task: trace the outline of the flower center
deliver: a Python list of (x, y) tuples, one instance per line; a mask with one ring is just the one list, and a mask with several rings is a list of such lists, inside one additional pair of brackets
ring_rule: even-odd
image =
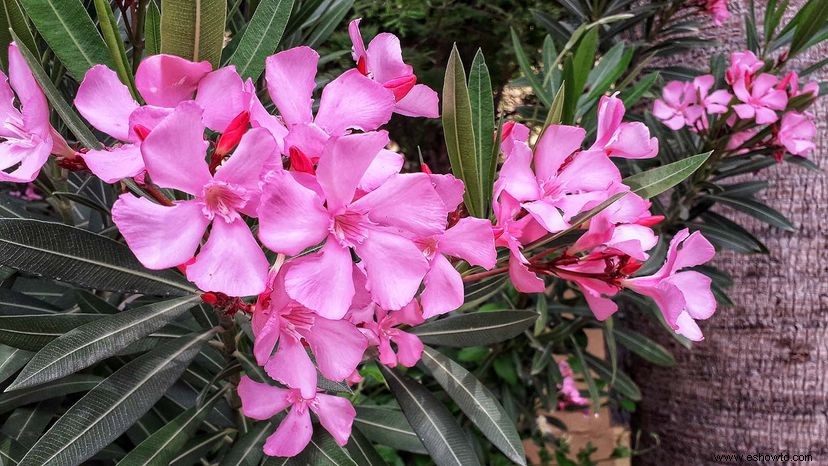
[(352, 247), (356, 244), (362, 244), (367, 237), (367, 233), (366, 228), (374, 223), (365, 217), (362, 212), (346, 211), (344, 213), (337, 215), (332, 218), (329, 230), (342, 246), (347, 247)]
[(250, 195), (246, 189), (238, 186), (219, 181), (212, 181), (204, 186), (203, 197), (203, 206), (202, 211), (207, 218), (213, 220), (217, 215), (221, 217), (228, 223), (240, 218), (238, 211), (246, 205), (250, 197)]
[(302, 306), (296, 305), (291, 305), (284, 309), (281, 314), (282, 322), (282, 331), (289, 333), (301, 341), (302, 335), (298, 332), (301, 330), (306, 331), (310, 331), (315, 321), (315, 314)]

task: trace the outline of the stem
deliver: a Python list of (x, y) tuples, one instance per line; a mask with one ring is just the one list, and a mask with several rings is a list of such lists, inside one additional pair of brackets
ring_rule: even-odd
[(165, 206), (174, 206), (173, 202), (162, 193), (155, 185), (149, 183), (142, 186), (145, 191), (148, 194), (161, 204)]
[(508, 267), (499, 267), (501, 268), (496, 268), (489, 271), (468, 275), (462, 278), (464, 282), (474, 281), (493, 276), (500, 274), (504, 272), (508, 271)]

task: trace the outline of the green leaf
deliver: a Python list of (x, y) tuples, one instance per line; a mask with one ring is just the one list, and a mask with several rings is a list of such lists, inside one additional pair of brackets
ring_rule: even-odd
[(512, 45), (515, 52), (517, 61), (522, 74), (526, 78), (533, 90), (535, 94), (545, 107), (550, 107), (552, 99), (547, 89), (545, 89), (532, 68), (531, 63), (524, 50), (521, 44), (520, 39), (516, 31), (512, 27), (511, 32)]
[(18, 408), (11, 413), (2, 427), (1, 431), (19, 442), (28, 449), (36, 442), (55, 416), (59, 411), (63, 399), (62, 395), (30, 405)]
[(616, 327), (613, 331), (617, 342), (642, 358), (655, 364), (666, 367), (672, 367), (676, 365), (676, 361), (670, 352), (664, 347), (641, 334), (630, 330)]
[(88, 69), (97, 64), (105, 64), (111, 68), (115, 68), (102, 37), (80, 0), (20, 0), (39, 33), (46, 41), (57, 57), (75, 79), (80, 82)]
[(0, 462), (5, 465), (18, 465), (20, 460), (26, 454), (26, 447), (24, 446), (14, 439), (4, 434), (0, 434)]
[(103, 37), (118, 76), (122, 83), (128, 87), (133, 97), (137, 99), (139, 96), (136, 89), (131, 66), (127, 58), (123, 40), (121, 39), (120, 32), (117, 21), (116, 21), (108, 0), (94, 0), (94, 3)]
[(566, 84), (565, 88), (567, 97), (564, 102), (563, 123), (574, 123), (575, 113), (578, 101), (584, 90), (585, 85), (595, 60), (598, 42), (598, 29), (592, 28), (585, 33), (571, 59), (566, 59), (565, 70), (564, 69)]
[[(556, 93), (553, 101), (549, 108), (544, 124), (541, 136), (550, 125), (556, 124), (560, 124), (562, 120), (563, 111), (565, 100), (565, 81), (560, 87)], [(538, 139), (540, 141), (540, 135)]]
[(238, 72), (243, 79), (250, 78), (256, 81), (264, 70), (265, 58), (276, 51), (283, 34), (294, 4), (294, 0), (262, 0), (258, 5), (239, 43), (232, 56), (228, 59), (228, 64), (235, 65)]
[(724, 195), (711, 195), (704, 196), (705, 198), (716, 201), (752, 216), (757, 219), (771, 225), (786, 231), (796, 231), (795, 226), (782, 214), (769, 206), (752, 199), (737, 197), (731, 197)]
[(115, 314), (78, 327), (50, 342), (35, 355), (7, 390), (16, 390), (54, 380), (88, 367), (103, 359), (113, 356), (131, 344), (159, 329), (187, 311), (199, 297), (188, 297), (155, 303)]
[(78, 306), (83, 313), (96, 313), (106, 315), (118, 314), (119, 309), (101, 298), (85, 290), (77, 289), (74, 292)]
[(28, 21), (20, 5), (17, 0), (0, 0), (0, 27), (2, 27), (3, 40), (2, 47), (2, 53), (0, 53), (0, 60), (7, 71), (8, 69), (7, 56), (6, 52), (9, 44), (15, 40), (10, 31), (10, 28), (18, 36), (18, 45), (22, 45), (31, 50), (37, 50), (35, 40)]
[(38, 351), (56, 338), (79, 326), (101, 319), (101, 315), (95, 314), (65, 313), (63, 314), (36, 314), (4, 315), (0, 316), (0, 343), (10, 346), (30, 351)]
[(249, 431), (236, 440), (233, 446), (225, 456), (220, 464), (222, 466), (257, 466), (262, 458), (263, 453), (262, 449), (267, 437), (272, 434), (276, 427), (276, 423), (272, 421), (258, 423)]
[(425, 387), (394, 369), (390, 369), (380, 364), (381, 370), (391, 391), (397, 399), (404, 414), (430, 454), (437, 466), (470, 466), (481, 465), (465, 433), (445, 406)]
[(405, 416), (399, 409), (393, 409), (369, 406), (356, 406), (357, 415), (353, 425), (374, 442), (400, 450), (426, 455), (427, 451), (419, 438), (412, 428)]
[(170, 386), (183, 372), (204, 344), (214, 334), (212, 330), (199, 334), (193, 334), (164, 343), (151, 352), (142, 355), (126, 364), (90, 391), (61, 416), (25, 456), (20, 464), (25, 466), (78, 464), (89, 458), (123, 433), (158, 401)]
[(55, 313), (60, 310), (51, 304), (41, 300), (19, 292), (5, 288), (0, 288), (0, 314), (5, 315), (41, 313)]
[(32, 352), (4, 345), (0, 345), (0, 382), (3, 382), (23, 367), (29, 360), (33, 356)]
[(62, 224), (24, 219), (0, 219), (0, 263), (19, 270), (95, 289), (156, 295), (181, 295), (198, 292), (180, 275), (171, 271), (151, 271), (143, 267), (135, 258), (127, 246), (100, 235)]
[(321, 466), (358, 466), (357, 464), (344, 448), (339, 446), (330, 434), (323, 429), (316, 429), (308, 445), (300, 454), (295, 457), (290, 459), (286, 464), (300, 466), (308, 465)]
[(201, 424), (217, 401), (223, 397), (225, 390), (220, 390), (202, 404), (194, 406), (184, 411), (163, 427), (157, 430), (117, 463), (123, 466), (140, 464), (144, 466), (166, 466), (170, 464), (177, 454), (185, 445), (188, 439), (197, 431)]
[(458, 406), (483, 434), (487, 438), (502, 452), (515, 463), (522, 465), (526, 464), (524, 449), (513, 421), (507, 414), (496, 398), (478, 379), (459, 364), (441, 353), (425, 345), (421, 362)]
[(66, 102), (61, 92), (54, 85), (49, 75), (42, 67), (39, 59), (33, 52), (34, 49), (30, 49), (24, 46), (25, 42), (20, 40), (15, 31), (12, 31), (12, 35), (18, 45), (20, 51), (52, 107), (64, 123), (76, 138), (86, 147), (94, 149), (99, 148), (101, 145), (97, 140), (94, 135), (80, 118), (73, 108)]
[(305, 45), (312, 48), (316, 48), (323, 44), (331, 35), (337, 27), (344, 19), (354, 4), (354, 0), (336, 0), (327, 4), (322, 15), (318, 20), (318, 23), (309, 36)]
[(690, 225), (696, 227), (701, 231), (704, 236), (721, 249), (728, 249), (742, 254), (761, 253), (768, 253), (767, 248), (752, 235), (746, 236), (738, 232), (731, 230), (709, 223), (693, 224)]
[(146, 13), (144, 29), (145, 51), (148, 56), (160, 54), (161, 49), (161, 34), (160, 30), (161, 24), (161, 15), (159, 7), (155, 0), (148, 0)]
[(3, 393), (0, 397), (0, 413), (6, 412), (21, 406), (69, 394), (89, 391), (98, 385), (103, 379), (100, 377), (82, 374), (76, 374), (48, 384), (35, 387), (28, 390), (19, 392)]
[(485, 194), (482, 204), (481, 214), (485, 216), (489, 210), (490, 196), (487, 194), (492, 192), (494, 173), (489, 167), (494, 167), (493, 161), (494, 153), (494, 117), (495, 113), (492, 86), (488, 69), (481, 49), (478, 49), (471, 66), (468, 85), (471, 105), (473, 131), (475, 140), (475, 146), (478, 161), (477, 165), (480, 178), (481, 194)]
[(160, 25), (161, 41), (161, 53), (177, 55), (192, 61), (209, 61), (215, 70), (219, 66), (224, 38), (224, 32), (227, 4), (226, 0), (161, 0), (161, 8), (162, 12)]
[(660, 75), (658, 72), (652, 72), (645, 76), (630, 89), (621, 93), (621, 98), (626, 108), (630, 108), (635, 105), (644, 94), (650, 90)]
[(361, 466), (386, 466), (387, 464), (382, 458), (368, 439), (357, 429), (353, 429), (349, 440), (346, 447), (352, 458)]
[(808, 48), (809, 43), (813, 37), (817, 36), (821, 28), (825, 25), (828, 18), (828, 8), (825, 8), (824, 0), (810, 0), (801, 8), (790, 24), (796, 25), (791, 42), (789, 53), (789, 57), (793, 57), (802, 51)]
[(453, 174), (465, 183), (466, 189), (464, 196), (465, 203), (469, 213), (473, 216), (481, 218), (485, 217), (484, 208), (489, 193), (485, 193), (481, 184), (481, 174), (483, 167), (479, 165), (476, 146), (471, 104), (464, 68), (455, 44), (453, 48), (447, 64), (443, 89), (442, 120), (447, 150)]
[[(590, 410), (594, 413), (596, 413), (600, 407), (600, 393), (590, 370), (590, 368), (585, 359), (584, 353), (573, 335), (569, 337), (572, 344), (573, 353), (574, 357), (578, 360), (581, 372), (587, 385), (591, 400), (590, 405)], [(607, 380), (611, 380), (613, 376), (611, 369)]]
[(630, 187), (631, 191), (636, 194), (645, 199), (651, 198), (671, 188), (687, 178), (706, 162), (712, 152), (699, 154), (665, 165), (648, 170), (628, 177), (623, 180), (623, 183)]
[[(633, 380), (624, 372), (616, 371), (614, 378), (613, 388), (620, 394), (634, 401), (638, 401), (642, 399), (640, 390)], [(588, 353), (584, 353), (584, 358), (588, 365), (592, 369), (603, 379), (607, 381), (611, 380), (613, 376), (613, 371), (604, 361)]]
[(462, 314), (442, 319), (427, 322), (412, 329), (411, 332), (417, 335), (426, 344), (455, 347), (484, 346), (510, 339), (520, 334), (534, 323), (538, 316), (534, 310), (506, 310), (505, 311), (479, 312)]
[(213, 451), (228, 443), (228, 438), (231, 434), (227, 431), (219, 431), (214, 433), (201, 435), (189, 441), (185, 446), (169, 464), (169, 466), (190, 466), (200, 463), (202, 457), (206, 457)]
[(632, 58), (634, 49), (632, 47), (626, 48), (624, 43), (620, 42), (614, 46), (603, 56), (595, 67), (589, 73), (587, 82), (590, 89), (585, 101), (590, 101), (597, 98), (603, 94), (627, 71)]

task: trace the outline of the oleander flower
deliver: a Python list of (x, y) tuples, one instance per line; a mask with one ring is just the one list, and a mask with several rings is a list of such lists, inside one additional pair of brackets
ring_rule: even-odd
[(646, 125), (640, 122), (622, 122), (626, 111), (622, 100), (614, 96), (602, 96), (599, 102), (596, 140), (588, 151), (603, 151), (607, 156), (634, 159), (652, 158), (658, 154), (658, 139), (650, 136), (650, 132)]
[[(398, 310), (387, 310), (372, 302), (358, 310), (352, 310), (350, 314), (350, 320), (357, 324), (361, 325), (360, 329), (366, 337), (371, 346), (376, 346), (379, 354), (379, 362), (389, 367), (395, 367), (400, 364), (406, 367), (413, 367), (420, 360), (424, 346), (419, 337), (397, 328), (401, 325), (415, 326), (421, 324), (424, 320), (422, 310), (417, 300), (413, 300)], [(392, 347), (392, 342), (396, 348)]]
[(755, 119), (757, 124), (768, 124), (777, 121), (779, 117), (777, 111), (784, 110), (788, 102), (788, 97), (786, 91), (776, 88), (779, 79), (770, 74), (764, 72), (753, 80), (743, 79), (736, 81), (733, 86), (734, 94), (742, 103), (733, 106), (734, 110), (739, 117), (748, 120)]
[(779, 130), (776, 136), (777, 143), (785, 148), (789, 153), (802, 156), (807, 155), (813, 151), (816, 147), (814, 140), (817, 130), (813, 122), (813, 118), (810, 114), (791, 111), (785, 113), (782, 118)]

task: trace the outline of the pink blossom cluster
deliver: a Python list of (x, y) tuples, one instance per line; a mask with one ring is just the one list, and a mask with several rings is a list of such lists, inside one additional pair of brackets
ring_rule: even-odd
[[(662, 97), (654, 102), (653, 115), (671, 129), (676, 130), (687, 127), (692, 131), (703, 133), (710, 131), (710, 115), (719, 115), (733, 134), (729, 140), (726, 149), (735, 153), (746, 153), (757, 148), (771, 148), (779, 160), (786, 153), (802, 156), (809, 154), (815, 148), (814, 139), (816, 132), (813, 114), (792, 108), (789, 104), (793, 98), (800, 96), (817, 97), (819, 89), (817, 82), (809, 82), (801, 87), (797, 73), (792, 71), (780, 77), (762, 71), (766, 64), (749, 51), (732, 53), (724, 78), (725, 88), (713, 90), (717, 83), (713, 74), (698, 76), (692, 82), (670, 81), (663, 89)], [(765, 127), (770, 130), (761, 133)]]

